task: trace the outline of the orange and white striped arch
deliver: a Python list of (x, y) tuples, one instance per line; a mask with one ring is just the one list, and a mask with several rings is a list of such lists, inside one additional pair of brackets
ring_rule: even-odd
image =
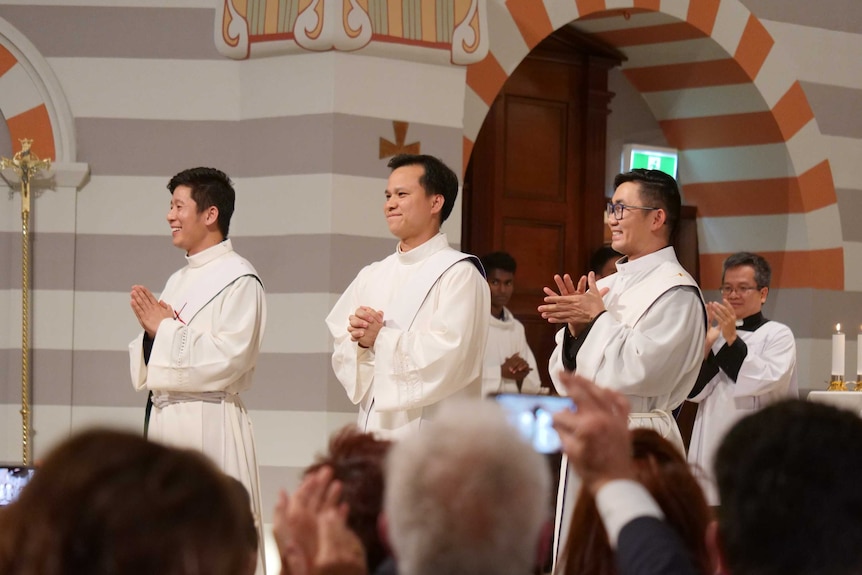
[(37, 91), (32, 89), (32, 83), (17, 58), (9, 49), (0, 44), (0, 107), (5, 117), (15, 150), (19, 148), (18, 141), (26, 137), (34, 140), (33, 152), (41, 158), (56, 158), (56, 152), (52, 126), (45, 101)]
[(774, 287), (844, 290), (844, 257), (835, 189), (830, 168), (814, 115), (798, 80), (763, 24), (737, 0), (509, 0), (489, 3), (490, 54), (482, 61), (468, 67), (465, 109), (464, 160), (465, 166), (486, 113), (505, 81), (531, 49), (561, 26), (571, 25), (604, 41), (627, 56), (622, 72), (648, 103), (669, 144), (680, 150), (680, 171), (685, 203), (697, 206), (703, 286), (709, 290), (719, 286), (721, 263), (728, 254), (743, 249), (762, 253), (772, 262)]
[(74, 132), (74, 121), (67, 100), (51, 67), (34, 45), (20, 32), (5, 20), (0, 17), (0, 110), (7, 124), (14, 150), (19, 149), (18, 140), (25, 138), (34, 140), (32, 151), (41, 158), (49, 158), (56, 162), (73, 162), (77, 159)]

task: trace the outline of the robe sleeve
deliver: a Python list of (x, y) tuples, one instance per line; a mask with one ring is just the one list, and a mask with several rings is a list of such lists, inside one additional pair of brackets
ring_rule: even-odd
[(759, 396), (774, 391), (787, 390), (796, 364), (796, 356), (795, 339), (789, 328), (782, 325), (782, 329), (769, 333), (760, 353), (749, 352), (739, 370), (734, 388), (734, 397), (740, 397)]
[(374, 366), (375, 354), (374, 350), (359, 347), (357, 343), (352, 341), (347, 329), (349, 316), (362, 305), (358, 295), (362, 290), (371, 266), (366, 266), (357, 276), (344, 292), (325, 320), (334, 341), (333, 354), (331, 360), (334, 373), (344, 388), (350, 401), (354, 404), (358, 404), (370, 389), (374, 376)]
[(463, 260), (444, 272), (422, 305), (423, 310), (431, 311), (429, 324), (426, 328), (402, 330), (384, 326), (378, 334), (374, 347), (374, 382), (375, 408), (380, 411), (400, 411), (432, 405), (453, 394), (480, 378), (490, 318), (490, 293), (487, 283), (472, 263)]
[[(578, 373), (594, 379), (597, 384), (614, 389), (626, 395), (649, 397), (668, 394), (670, 385), (679, 381), (681, 373), (695, 369), (702, 361), (705, 332), (705, 319), (702, 301), (696, 289), (686, 286), (679, 286), (669, 290), (656, 300), (632, 328), (616, 319), (612, 313), (601, 314), (593, 324), (578, 352), (577, 363)], [(679, 403), (685, 398), (695, 381), (691, 381), (686, 390), (674, 390)]]
[(237, 279), (201, 310), (198, 314), (212, 314), (212, 328), (208, 330), (196, 328), (194, 319), (188, 326), (175, 319), (165, 319), (159, 325), (148, 364), (144, 387), (151, 390), (182, 392), (202, 392), (226, 390), (246, 373), (254, 368), (265, 323), (266, 309), (263, 288), (257, 279), (247, 276)]
[(702, 363), (696, 382), (687, 399), (692, 402), (699, 403), (708, 397), (712, 392), (715, 387), (713, 380), (719, 373), (719, 366), (714, 353), (711, 349), (707, 357)]
[(534, 394), (538, 393), (541, 388), (541, 379), (539, 374), (535, 357), (527, 342), (523, 326), (519, 326), (519, 334), (521, 342), (521, 349), (519, 353), (527, 362), (531, 369), (522, 381), (521, 388), (521, 393), (530, 393)]

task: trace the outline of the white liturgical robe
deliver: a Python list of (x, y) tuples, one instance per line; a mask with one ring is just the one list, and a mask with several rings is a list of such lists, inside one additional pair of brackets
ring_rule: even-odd
[[(565, 390), (557, 375), (564, 369), (573, 370), (563, 362), (571, 361), (575, 371), (599, 385), (619, 391), (626, 396), (631, 406), (630, 426), (652, 428), (684, 451), (681, 435), (671, 412), (683, 402), (695, 383), (702, 359), (706, 325), (705, 307), (697, 284), (678, 262), (672, 246), (631, 261), (624, 259), (617, 263), (617, 272), (598, 281), (597, 288), (609, 287), (603, 299), (607, 311), (598, 316), (588, 330), (577, 339), (566, 337), (567, 326), (556, 334), (557, 345), (549, 361), (550, 376), (560, 394), (565, 395)], [(563, 506), (558, 512), (555, 545), (567, 535), (570, 517), (581, 483), (567, 465), (561, 483)], [(564, 349), (569, 344), (575, 349)]]
[(247, 411), (238, 394), (250, 387), (265, 327), (266, 309), (263, 287), (255, 275), (246, 275), (234, 280), (190, 318), (184, 309), (185, 302), (194, 300), (194, 292), (213, 280), (213, 269), (233, 259), (243, 259), (232, 250), (230, 239), (187, 258), (187, 265), (170, 277), (160, 298), (172, 307), (177, 317), (163, 320), (157, 330), (148, 362), (144, 360), (144, 332), (129, 344), (132, 384), (137, 391), (153, 391), (153, 407), (149, 423), (148, 439), (177, 447), (201, 451), (226, 473), (238, 479), (249, 491), (257, 525), (262, 526), (259, 480), (252, 426)]
[[(383, 437), (400, 437), (432, 418), (437, 404), (452, 397), (481, 397), (482, 360), (489, 324), (490, 295), (487, 283), (474, 264), (466, 260), (457, 262), (442, 273), (431, 288), (408, 327), (395, 327), (387, 324), (387, 310), (392, 311), (400, 293), (414, 276), (441, 250), (450, 250), (446, 235), (441, 233), (419, 246), (406, 252), (398, 250), (387, 258), (364, 267), (338, 301), (325, 320), (334, 340), (333, 369), (351, 401), (360, 407), (358, 422), (360, 429), (376, 432)], [(353, 342), (347, 329), (349, 316), (363, 305), (383, 312), (384, 322), (371, 349), (363, 349)]]
[(507, 308), (503, 308), (503, 319), (491, 316), (490, 320), (488, 337), (485, 349), (484, 359), (482, 395), (501, 392), (508, 393), (519, 393), (517, 382), (513, 378), (502, 378), (501, 365), (512, 355), (517, 354), (527, 362), (531, 369), (522, 381), (520, 393), (535, 394), (542, 388), (535, 358), (527, 342), (523, 324), (511, 314)]
[(698, 383), (706, 383), (689, 401), (699, 403), (687, 459), (697, 467), (699, 478), (710, 505), (720, 505), (714, 480), (713, 459), (718, 446), (727, 432), (739, 419), (773, 402), (798, 396), (795, 338), (787, 325), (764, 319), (760, 312), (745, 319), (737, 329), (737, 340), (729, 347), (723, 336), (719, 336), (701, 370)]

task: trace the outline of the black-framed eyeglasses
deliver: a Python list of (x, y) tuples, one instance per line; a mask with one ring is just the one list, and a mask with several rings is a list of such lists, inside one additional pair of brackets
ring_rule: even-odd
[(607, 203), (606, 211), (609, 218), (612, 216), (618, 221), (623, 220), (624, 210), (639, 210), (652, 211), (662, 209), (656, 207), (634, 206), (621, 203)]
[(721, 294), (726, 297), (729, 296), (735, 292), (741, 296), (745, 296), (749, 293), (753, 291), (758, 291), (763, 288), (758, 287), (742, 286), (735, 287), (729, 286), (722, 286), (720, 289)]

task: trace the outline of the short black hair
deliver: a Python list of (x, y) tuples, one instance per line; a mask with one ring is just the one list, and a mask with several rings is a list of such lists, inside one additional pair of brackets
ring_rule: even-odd
[(444, 204), (441, 211), (441, 224), (446, 221), (452, 211), (458, 192), (458, 176), (438, 158), (427, 155), (401, 154), (392, 158), (387, 165), (393, 171), (401, 167), (413, 165), (422, 165), (425, 173), (419, 178), (419, 183), (425, 190), (427, 195), (442, 195), (444, 199)]
[(185, 170), (175, 175), (166, 186), (172, 195), (177, 187), (186, 186), (190, 188), (192, 198), (197, 206), (197, 212), (199, 213), (214, 205), (218, 211), (217, 225), (225, 240), (228, 237), (230, 222), (235, 206), (235, 191), (229, 177), (223, 172), (214, 168), (198, 167)]
[(604, 244), (593, 253), (590, 259), (589, 267), (590, 271), (598, 274), (607, 262), (612, 259), (615, 261), (624, 256), (611, 247)]
[(722, 282), (723, 283), (725, 274), (728, 269), (743, 266), (749, 266), (753, 268), (756, 282), (758, 288), (770, 287), (771, 277), (771, 268), (768, 262), (761, 256), (757, 254), (749, 252), (738, 252), (728, 257), (723, 263)]
[(858, 485), (862, 466), (862, 420), (855, 413), (822, 404), (798, 400), (786, 400), (769, 406), (739, 421), (724, 438), (716, 454), (715, 469), (721, 504), (718, 513), (720, 538), (729, 572), (737, 574), (796, 575), (815, 573), (826, 575), (848, 575), (862, 572), (862, 491)]
[(481, 262), (486, 274), (490, 274), (493, 270), (497, 269), (514, 274), (516, 272), (517, 264), (514, 258), (507, 252), (501, 251), (496, 251), (485, 255), (480, 258)]
[(662, 208), (666, 214), (666, 225), (669, 231), (668, 238), (669, 243), (673, 243), (676, 237), (681, 210), (681, 197), (677, 181), (671, 176), (659, 170), (650, 170), (637, 168), (625, 173), (618, 174), (614, 180), (614, 190), (624, 183), (629, 182), (638, 183), (641, 197), (647, 207)]

